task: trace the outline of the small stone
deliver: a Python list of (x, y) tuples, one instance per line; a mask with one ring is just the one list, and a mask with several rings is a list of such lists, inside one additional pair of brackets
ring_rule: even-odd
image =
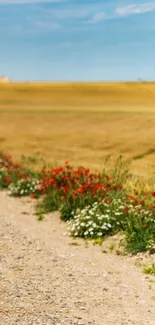
[(140, 300), (139, 303), (140, 305), (144, 305), (145, 304), (145, 300)]

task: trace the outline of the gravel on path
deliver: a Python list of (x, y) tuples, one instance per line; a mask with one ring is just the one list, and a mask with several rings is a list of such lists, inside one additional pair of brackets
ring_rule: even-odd
[(101, 247), (90, 245), (87, 249), (84, 245), (83, 240), (77, 240), (78, 246), (69, 245), (73, 240), (66, 235), (66, 224), (60, 221), (58, 214), (49, 215), (44, 221), (37, 221), (34, 211), (34, 205), (32, 201), (28, 199), (18, 199), (9, 197), (6, 192), (0, 192), (0, 325), (13, 325), (17, 324), (22, 325), (87, 325), (91, 324), (98, 325), (155, 325), (155, 284), (152, 277), (143, 275), (141, 270), (135, 266), (135, 260), (128, 257), (102, 253)]

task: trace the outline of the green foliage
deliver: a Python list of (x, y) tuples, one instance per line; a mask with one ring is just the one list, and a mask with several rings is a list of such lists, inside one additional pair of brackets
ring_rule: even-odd
[(145, 274), (154, 275), (155, 277), (155, 264), (152, 264), (152, 265), (144, 267), (143, 269), (143, 273)]
[(17, 197), (24, 196), (28, 196), (28, 195), (36, 193), (36, 195), (38, 191), (39, 181), (35, 179), (21, 179), (11, 183), (8, 187), (8, 192), (10, 196), (19, 196)]
[(87, 192), (86, 195), (79, 195), (76, 197), (72, 196), (72, 195), (68, 198), (62, 202), (60, 210), (61, 214), (61, 219), (65, 221), (69, 220), (73, 218), (73, 213), (78, 209), (82, 209), (86, 206), (96, 201), (96, 198), (94, 197), (92, 197), (91, 193)]
[(0, 169), (0, 189), (4, 189), (8, 187), (9, 183), (10, 182), (6, 180), (8, 179), (9, 180), (7, 171), (4, 167)]
[(45, 219), (44, 215), (38, 215), (37, 218), (38, 221), (43, 221)]
[(103, 240), (103, 237), (98, 237), (94, 240), (93, 244), (96, 245), (100, 245), (101, 246), (103, 242), (104, 238)]
[(140, 215), (135, 217), (133, 216), (132, 215), (128, 221), (125, 231), (127, 244), (127, 251), (134, 254), (136, 253), (145, 251), (150, 250), (150, 252), (153, 250), (155, 242), (155, 215), (150, 216), (150, 217), (146, 215), (146, 216), (140, 214)]
[(78, 208), (75, 212), (73, 210), (71, 213), (73, 219), (68, 222), (71, 235), (77, 237), (92, 238), (96, 239), (105, 236), (108, 232), (108, 234), (117, 232), (120, 229), (125, 229), (125, 225), (127, 222), (127, 218), (126, 213), (124, 210), (124, 206), (120, 200), (112, 199), (114, 200), (108, 203), (104, 202), (99, 202), (101, 203), (96, 202), (81, 209)]
[[(37, 201), (36, 210), (39, 222), (44, 219), (44, 213), (60, 210), (61, 215), (61, 219), (68, 222), (70, 234), (74, 237), (82, 237), (86, 239), (93, 239), (95, 243), (101, 244), (106, 235), (111, 235), (121, 231), (126, 235), (126, 251), (134, 254), (140, 252), (149, 250), (151, 254), (155, 252), (155, 192), (154, 184), (155, 178), (153, 177), (147, 185), (153, 189), (146, 195), (143, 184), (139, 179), (133, 183), (133, 178), (129, 172), (129, 162), (125, 162), (120, 156), (113, 169), (105, 167), (102, 172), (91, 172), (88, 168), (82, 167), (75, 168), (66, 162), (64, 167), (60, 166), (51, 167), (46, 165), (44, 161), (40, 159), (39, 154), (34, 157), (22, 157), (22, 165), (14, 163), (9, 156), (7, 156), (0, 152), (0, 189), (7, 189), (10, 196), (30, 196), (33, 198), (41, 198)], [(34, 168), (38, 164), (44, 167), (40, 172), (35, 172)], [(112, 253), (114, 248), (112, 243), (109, 248)], [(106, 164), (109, 165), (109, 159), (107, 158)], [(131, 188), (128, 185), (132, 183)]]
[(36, 208), (36, 210), (37, 214), (42, 213), (48, 213), (56, 211), (60, 209), (61, 205), (61, 200), (57, 191), (51, 191), (46, 195), (44, 196), (42, 201), (37, 203)]
[(80, 244), (79, 243), (74, 241), (74, 242), (69, 243), (70, 246), (80, 246)]

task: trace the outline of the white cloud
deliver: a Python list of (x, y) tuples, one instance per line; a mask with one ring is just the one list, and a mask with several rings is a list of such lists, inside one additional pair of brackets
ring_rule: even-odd
[(129, 5), (125, 7), (117, 7), (114, 12), (109, 15), (107, 15), (107, 13), (103, 11), (97, 12), (99, 13), (94, 14), (91, 19), (86, 22), (89, 23), (94, 24), (105, 20), (109, 20), (114, 19), (117, 17), (125, 17), (129, 15), (143, 14), (146, 13), (150, 12), (155, 11), (155, 1), (153, 2), (147, 2), (140, 4), (135, 4)]
[(92, 18), (92, 19), (89, 20), (88, 23), (97, 23), (104, 20), (106, 16), (107, 15), (103, 12), (98, 12), (100, 13), (96, 13)]
[(74, 2), (70, 0), (68, 4), (66, 3), (59, 8), (53, 8), (46, 10), (48, 9), (41, 9), (41, 13), (54, 18), (59, 19), (83, 19), (87, 19), (90, 17), (96, 16), (94, 15), (99, 12), (99, 16), (103, 10), (103, 5), (99, 4), (87, 4), (83, 2), (82, 4), (78, 4), (76, 1), (74, 4)]
[(55, 22), (41, 21), (37, 21), (35, 24), (35, 26), (45, 30), (45, 29), (50, 30), (57, 30), (61, 28), (61, 25), (59, 23)]
[(122, 17), (135, 14), (141, 14), (151, 12), (155, 10), (155, 2), (146, 2), (148, 3), (138, 4), (140, 5), (136, 4), (129, 5), (126, 7), (121, 7), (116, 9), (116, 14), (121, 17)]

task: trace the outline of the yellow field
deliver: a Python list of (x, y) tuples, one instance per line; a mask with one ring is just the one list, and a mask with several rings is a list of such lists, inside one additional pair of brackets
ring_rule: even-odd
[(148, 175), (149, 172), (155, 171), (155, 83), (43, 83), (12, 83), (10, 84), (0, 84), (0, 149), (10, 153), (16, 158), (20, 158), (21, 154), (28, 155), (35, 155), (38, 151), (48, 162), (53, 162), (57, 161), (61, 163), (68, 160), (74, 164), (84, 164), (88, 166), (101, 168), (105, 157), (110, 154), (113, 160), (121, 154), (126, 158), (132, 158), (132, 170), (138, 174)]

